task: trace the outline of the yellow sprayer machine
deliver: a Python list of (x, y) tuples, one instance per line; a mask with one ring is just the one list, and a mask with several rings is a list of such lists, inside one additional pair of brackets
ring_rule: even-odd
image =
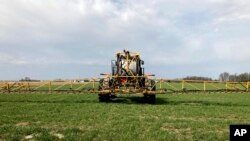
[(154, 75), (148, 75), (144, 74), (144, 68), (141, 66), (145, 63), (141, 59), (139, 54), (131, 52), (124, 50), (124, 51), (116, 54), (116, 60), (112, 60), (111, 63), (112, 73), (110, 74), (100, 74), (105, 76), (103, 77), (105, 78), (100, 79), (99, 84), (99, 101), (102, 102), (106, 101), (105, 102), (109, 101), (117, 96), (117, 94), (143, 94), (143, 95), (145, 99), (148, 103), (155, 103), (156, 91), (156, 85), (155, 81), (149, 78), (149, 77)]

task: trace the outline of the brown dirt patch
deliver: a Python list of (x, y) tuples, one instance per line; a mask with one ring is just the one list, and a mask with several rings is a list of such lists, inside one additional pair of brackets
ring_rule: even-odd
[(17, 127), (24, 127), (29, 125), (29, 122), (20, 122), (15, 125)]

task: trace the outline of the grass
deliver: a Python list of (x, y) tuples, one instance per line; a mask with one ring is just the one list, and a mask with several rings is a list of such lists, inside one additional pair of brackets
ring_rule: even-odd
[(155, 140), (190, 140), (229, 140), (229, 124), (243, 124), (250, 123), (250, 94), (200, 94), (181, 94), (157, 95), (156, 105), (144, 104), (140, 97), (135, 97), (119, 98), (110, 103), (98, 103), (97, 95), (89, 94), (0, 94), (0, 140), (68, 140), (112, 140), (116, 141), (123, 140), (144, 140), (148, 141)]

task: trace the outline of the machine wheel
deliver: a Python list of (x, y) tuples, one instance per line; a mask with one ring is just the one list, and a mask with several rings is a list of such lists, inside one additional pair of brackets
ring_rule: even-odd
[(153, 93), (153, 95), (149, 95), (148, 102), (148, 103), (153, 104), (155, 104), (156, 97)]
[(155, 104), (156, 96), (155, 94), (144, 94), (144, 98), (145, 102), (151, 104)]
[(111, 100), (111, 96), (108, 94), (99, 94), (99, 102), (109, 102)]

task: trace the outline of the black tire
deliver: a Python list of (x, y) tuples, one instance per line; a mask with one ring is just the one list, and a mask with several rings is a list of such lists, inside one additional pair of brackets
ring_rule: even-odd
[(144, 101), (147, 103), (151, 104), (155, 104), (156, 99), (156, 95), (154, 94), (144, 94)]
[(106, 94), (99, 94), (99, 102), (109, 102), (111, 99), (110, 95)]
[(156, 97), (153, 93), (152, 95), (149, 95), (148, 99), (148, 103), (153, 104), (155, 104)]

